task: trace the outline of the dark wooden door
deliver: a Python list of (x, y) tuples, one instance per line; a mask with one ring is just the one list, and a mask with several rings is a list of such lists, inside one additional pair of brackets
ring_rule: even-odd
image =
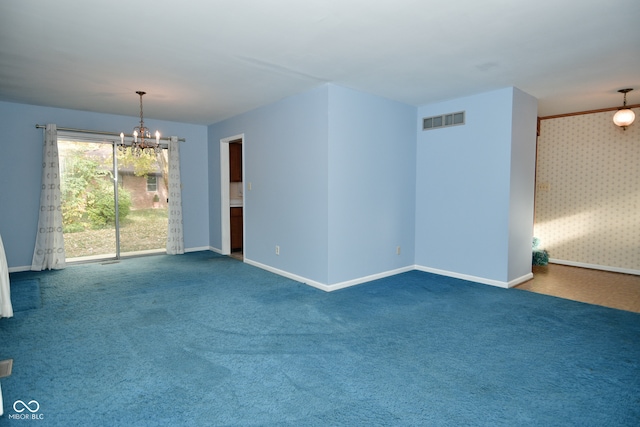
[(232, 207), (230, 215), (230, 223), (231, 251), (241, 251), (243, 243), (243, 207)]
[(230, 182), (242, 182), (242, 143), (229, 143), (229, 162), (230, 178)]

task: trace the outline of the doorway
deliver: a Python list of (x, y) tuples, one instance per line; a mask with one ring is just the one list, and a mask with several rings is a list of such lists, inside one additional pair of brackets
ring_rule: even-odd
[(222, 139), (220, 143), (221, 196), (221, 253), (239, 259), (244, 259), (245, 248), (244, 241), (244, 219), (245, 215), (244, 196), (244, 169), (243, 165), (244, 153), (243, 146), (244, 134)]
[(115, 141), (108, 141), (98, 137), (94, 139), (90, 136), (76, 137), (59, 134), (58, 143), (60, 163), (63, 229), (67, 262), (76, 262), (109, 259), (119, 259), (123, 256), (130, 256), (165, 252), (168, 226), (168, 205), (167, 200), (168, 168), (167, 150), (163, 149), (160, 154), (147, 154), (137, 157), (117, 149)]

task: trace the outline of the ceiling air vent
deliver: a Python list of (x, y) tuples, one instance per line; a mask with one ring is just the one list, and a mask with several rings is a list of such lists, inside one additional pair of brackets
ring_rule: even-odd
[(446, 127), (461, 125), (465, 125), (465, 112), (459, 112), (435, 116), (423, 118), (423, 130), (428, 130)]

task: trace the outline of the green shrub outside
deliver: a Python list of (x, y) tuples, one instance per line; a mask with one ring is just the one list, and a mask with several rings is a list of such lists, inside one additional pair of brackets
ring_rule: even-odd
[[(88, 194), (87, 199), (87, 214), (93, 229), (102, 228), (106, 226), (115, 224), (116, 217), (113, 190), (112, 186), (108, 183), (102, 185), (93, 192)], [(122, 220), (127, 217), (131, 209), (131, 196), (129, 192), (121, 188), (118, 190), (119, 198), (119, 204), (118, 219)]]

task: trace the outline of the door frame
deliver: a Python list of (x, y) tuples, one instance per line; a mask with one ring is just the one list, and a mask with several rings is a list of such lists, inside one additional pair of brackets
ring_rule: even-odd
[[(102, 144), (111, 146), (111, 163), (113, 175), (112, 181), (113, 187), (115, 218), (114, 224), (115, 242), (115, 252), (103, 254), (66, 258), (67, 263), (79, 263), (96, 261), (119, 260), (125, 258), (155, 254), (159, 254), (166, 253), (166, 248), (149, 249), (122, 253), (121, 248), (121, 232), (119, 214), (119, 204), (120, 176), (118, 160), (118, 141), (115, 137), (107, 136), (99, 133), (66, 131), (58, 131), (57, 136), (57, 142), (64, 141), (77, 142), (85, 144)], [(163, 150), (169, 149), (166, 144), (160, 143)], [(130, 145), (129, 141), (126, 145)]]
[[(230, 210), (230, 195), (229, 191), (230, 181), (229, 175), (230, 171), (229, 158), (229, 143), (240, 140), (243, 145), (242, 155), (243, 191), (243, 195), (245, 194), (244, 183), (245, 177), (244, 156), (245, 152), (244, 147), (244, 133), (221, 139), (220, 144), (221, 197), (221, 254), (226, 255), (231, 254)], [(244, 201), (243, 204), (243, 252), (245, 252), (245, 225), (244, 218), (245, 214)]]

